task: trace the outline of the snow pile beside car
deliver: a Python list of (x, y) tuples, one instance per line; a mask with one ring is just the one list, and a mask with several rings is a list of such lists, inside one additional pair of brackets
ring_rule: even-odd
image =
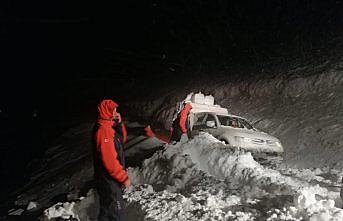
[[(206, 207), (206, 211), (211, 211), (209, 199), (213, 202), (226, 202), (221, 205), (227, 205), (222, 207), (216, 205), (215, 209), (225, 211), (245, 212), (241, 211), (236, 211), (230, 207), (234, 199), (235, 204), (244, 207), (266, 203), (260, 198), (269, 198), (282, 201), (284, 196), (289, 196), (289, 201), (285, 200), (282, 205), (276, 205), (277, 208), (269, 208), (269, 211), (283, 209), (286, 211), (293, 211), (292, 216), (297, 217), (311, 217), (317, 214), (313, 208), (314, 205), (334, 218), (341, 217), (342, 210), (334, 207), (335, 203), (332, 199), (326, 200), (329, 196), (333, 195), (337, 198), (337, 195), (330, 193), (327, 189), (316, 186), (312, 187), (308, 182), (282, 175), (277, 171), (265, 168), (255, 161), (249, 152), (238, 150), (229, 149), (223, 144), (208, 134), (203, 134), (184, 144), (168, 145), (165, 150), (157, 153), (151, 158), (145, 161), (142, 168), (135, 168), (130, 170), (137, 184), (142, 183), (148, 183), (160, 190), (177, 191), (183, 193), (183, 197), (190, 196), (191, 198), (200, 194), (201, 190), (206, 189), (207, 193), (206, 200), (201, 204)], [(249, 217), (259, 217), (263, 216), (260, 211), (251, 211)], [(219, 218), (214, 220), (227, 219), (224, 212)], [(133, 198), (127, 197), (129, 202), (135, 201), (138, 202), (137, 198)], [(151, 210), (148, 204), (144, 203), (144, 207), (147, 211)], [(321, 196), (321, 201), (314, 198), (315, 195)], [(218, 192), (225, 193), (218, 198)], [(163, 210), (158, 212), (163, 214)], [(206, 220), (205, 215), (202, 219)], [(162, 196), (156, 196), (153, 196), (158, 198)], [(276, 214), (270, 214), (271, 217)], [(154, 195), (150, 192), (150, 196)], [(168, 213), (172, 212), (168, 209)], [(163, 169), (165, 166), (167, 170)], [(201, 220), (198, 216), (197, 219)], [(158, 192), (156, 194), (162, 194)]]
[(335, 201), (331, 199), (325, 200), (317, 200), (317, 197), (320, 198), (320, 195), (316, 197), (318, 191), (317, 187), (306, 187), (299, 192), (295, 195), (294, 200), (295, 206), (291, 206), (287, 208), (285, 208), (281, 211), (277, 209), (267, 212), (272, 215), (266, 221), (287, 220), (299, 220), (322, 221), (336, 221), (343, 220), (343, 210), (335, 207)]
[[(317, 185), (314, 186), (300, 179), (282, 175), (278, 171), (266, 168), (255, 161), (249, 152), (229, 148), (209, 134), (201, 134), (185, 144), (166, 145), (164, 149), (156, 152), (152, 157), (144, 161), (141, 168), (130, 168), (129, 173), (135, 186), (125, 192), (124, 197), (127, 202), (127, 208), (128, 220), (255, 220), (343, 220), (343, 210), (335, 207), (335, 201), (339, 201), (339, 193), (335, 194)], [(89, 210), (80, 210), (73, 217), (88, 216), (83, 214)], [(77, 205), (89, 197), (86, 198), (75, 204)]]

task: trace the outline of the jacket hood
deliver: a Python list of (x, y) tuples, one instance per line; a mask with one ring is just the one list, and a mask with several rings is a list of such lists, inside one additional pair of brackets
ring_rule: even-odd
[(112, 120), (113, 116), (113, 112), (114, 108), (118, 107), (118, 104), (111, 100), (102, 100), (98, 105), (98, 118), (102, 119), (111, 120)]

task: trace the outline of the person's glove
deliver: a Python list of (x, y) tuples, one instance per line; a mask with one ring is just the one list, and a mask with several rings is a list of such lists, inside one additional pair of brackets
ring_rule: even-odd
[(184, 143), (188, 141), (188, 138), (187, 133), (183, 133), (181, 136), (180, 141), (182, 143)]
[(131, 186), (132, 184), (131, 185), (131, 180), (128, 178), (124, 181), (123, 185), (127, 188)]

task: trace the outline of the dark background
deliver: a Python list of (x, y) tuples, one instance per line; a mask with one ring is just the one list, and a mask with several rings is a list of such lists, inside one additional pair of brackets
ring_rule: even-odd
[[(12, 1), (8, 0), (1, 3), (1, 52), (3, 56), (2, 63), (1, 100), (3, 109), (9, 108), (8, 103), (16, 109), (16, 98), (21, 100), (19, 105), (33, 108), (50, 103), (56, 108), (56, 103), (71, 95), (67, 92), (62, 97), (61, 93), (70, 88), (70, 84), (77, 85), (86, 79), (113, 79), (130, 85), (153, 84), (163, 77), (182, 77), (185, 72), (189, 75), (214, 74), (234, 66), (260, 66), (264, 62), (280, 58), (288, 59), (295, 57), (312, 55), (328, 47), (328, 43), (341, 35), (343, 22), (342, 13), (343, 5), (341, 1), (223, 1), (178, 1), (135, 1), (96, 3), (89, 3), (81, 1)], [(102, 91), (105, 97), (107, 91)], [(67, 99), (79, 99), (75, 97)]]
[(222, 0), (210, 1), (203, 0), (143, 1), (112, 1), (104, 2), (64, 1), (40, 1), (6, 0), (0, 2), (1, 70), (0, 100), (1, 132), (1, 177), (9, 177), (1, 184), (13, 189), (39, 162), (28, 167), (24, 166), (33, 159), (41, 157), (49, 143), (65, 130), (83, 120), (94, 118), (96, 102), (103, 98), (112, 98), (122, 103), (131, 99), (145, 96), (143, 92), (153, 90), (167, 83), (176, 84), (186, 78), (213, 76), (218, 75), (232, 78), (227, 70), (244, 67), (253, 70), (252, 74), (239, 73), (240, 77), (248, 77), (261, 74), (264, 64), (277, 61), (288, 62), (294, 59), (307, 59), (327, 53), (341, 41), (343, 18), (342, 13), (343, 5), (341, 1), (226, 1)]

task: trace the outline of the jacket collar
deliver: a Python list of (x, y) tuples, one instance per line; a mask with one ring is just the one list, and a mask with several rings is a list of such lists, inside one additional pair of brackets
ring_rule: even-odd
[(114, 121), (111, 119), (106, 119), (98, 118), (97, 121), (99, 125), (104, 126), (112, 127), (114, 125)]

